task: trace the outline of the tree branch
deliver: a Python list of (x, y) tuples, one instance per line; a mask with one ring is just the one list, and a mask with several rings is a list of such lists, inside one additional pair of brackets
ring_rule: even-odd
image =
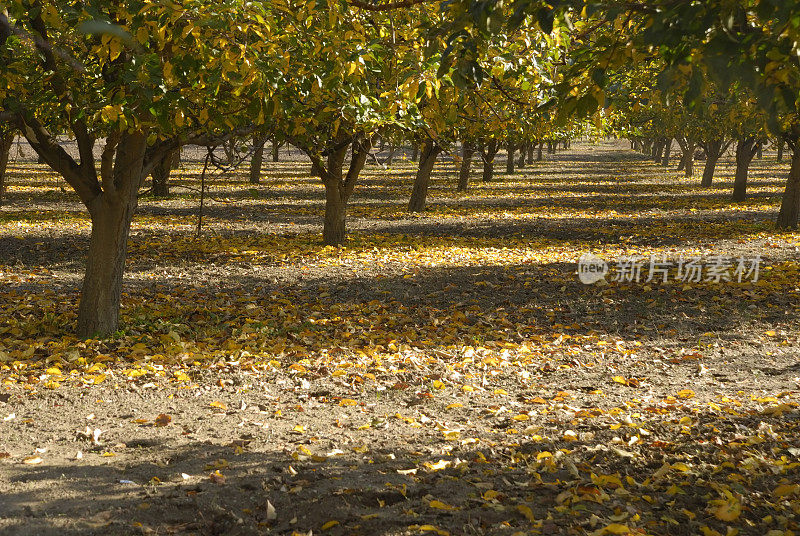
[(373, 4), (359, 0), (347, 0), (348, 4), (364, 10), (377, 12), (394, 10), (413, 6), (419, 4), (430, 2), (436, 0), (403, 0), (392, 2), (385, 4)]
[(105, 146), (101, 156), (101, 172), (100, 174), (104, 191), (110, 192), (114, 188), (113, 183), (113, 166), (116, 149), (121, 137), (119, 131), (114, 131), (107, 137)]
[(17, 125), (35, 152), (44, 159), (51, 168), (63, 176), (66, 181), (76, 192), (84, 204), (88, 207), (92, 200), (102, 192), (95, 175), (94, 179), (86, 175), (83, 168), (75, 162), (73, 158), (61, 147), (47, 129), (35, 118), (26, 118), (17, 114)]
[[(58, 67), (56, 57), (49, 43), (47, 30), (41, 15), (41, 8), (35, 17), (31, 17), (31, 25), (34, 31), (39, 34), (39, 38), (34, 40), (37, 49), (43, 59), (43, 68), (53, 73), (49, 78), (51, 85), (60, 99), (64, 100), (75, 108), (71, 94), (68, 90), (67, 84), (63, 77), (58, 73)], [(75, 135), (80, 157), (80, 166), (92, 179), (97, 180), (93, 151), (95, 139), (89, 134), (87, 126), (83, 119), (73, 120), (69, 117), (71, 130)], [(38, 1), (33, 7), (41, 7)]]

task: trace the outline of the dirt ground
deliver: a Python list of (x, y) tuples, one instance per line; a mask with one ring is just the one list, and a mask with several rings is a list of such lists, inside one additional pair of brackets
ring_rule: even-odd
[[(296, 152), (265, 166), (260, 185), (247, 184), (245, 171), (214, 170), (200, 236), (196, 238), (199, 162), (190, 153), (173, 176), (172, 198), (143, 197), (131, 236), (120, 332), (107, 339), (80, 341), (72, 336), (90, 222), (75, 198), (53, 174), (18, 151), (10, 164), (10, 185), (0, 219), (0, 535), (162, 534), (501, 535), (524, 534), (785, 535), (800, 533), (800, 360), (798, 356), (800, 234), (773, 230), (787, 168), (769, 151), (752, 165), (748, 202), (730, 202), (733, 169), (730, 157), (720, 163), (713, 188), (699, 189), (699, 180), (656, 166), (618, 141), (583, 142), (490, 183), (474, 182), (467, 193), (456, 193), (453, 157), (438, 165), (425, 215), (405, 213), (415, 165), (402, 157), (386, 168), (372, 161), (350, 204), (348, 245), (338, 249), (319, 245), (324, 193)], [(626, 281), (583, 285), (576, 274), (577, 259), (590, 251), (614, 265), (623, 256), (691, 257), (760, 260), (759, 281), (675, 281)]]

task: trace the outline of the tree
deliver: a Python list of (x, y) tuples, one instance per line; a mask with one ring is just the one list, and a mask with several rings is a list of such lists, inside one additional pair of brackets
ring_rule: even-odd
[[(73, 188), (91, 215), (92, 230), (78, 314), (77, 331), (79, 336), (107, 335), (117, 329), (129, 229), (136, 208), (139, 189), (154, 167), (182, 143), (207, 143), (221, 129), (229, 133), (239, 126), (228, 110), (243, 109), (253, 118), (263, 115), (263, 72), (259, 63), (267, 51), (268, 13), (259, 5), (235, 1), (190, 0), (181, 6), (103, 1), (93, 3), (92, 10), (47, 0), (14, 0), (0, 16), (0, 122), (9, 122), (23, 134), (37, 154)], [(76, 160), (60, 146), (54, 133), (69, 132), (77, 142), (79, 156)], [(99, 160), (93, 154), (96, 142), (105, 139)]]
[(152, 194), (157, 197), (165, 197), (169, 196), (169, 185), (168, 181), (172, 170), (180, 163), (180, 155), (181, 149), (180, 144), (166, 151), (162, 157), (154, 163), (151, 173), (152, 179)]
[(433, 61), (423, 59), (423, 50), (416, 44), (420, 39), (418, 28), (421, 21), (439, 17), (439, 13), (423, 5), (392, 17), (382, 13), (373, 13), (341, 3), (310, 3), (295, 1), (289, 10), (281, 11), (280, 26), (305, 28), (300, 35), (289, 34), (277, 36), (284, 55), (281, 64), (275, 66), (281, 72), (273, 104), (276, 131), (306, 154), (312, 162), (311, 171), (324, 185), (326, 198), (322, 241), (327, 245), (341, 245), (346, 239), (347, 205), (367, 159), (375, 133), (387, 126), (408, 127), (418, 116), (416, 104), (425, 88), (420, 86), (417, 75), (420, 69), (435, 72)]
[(5, 179), (10, 152), (15, 136), (15, 132), (11, 128), (0, 126), (0, 204), (1, 206), (6, 189), (6, 183)]

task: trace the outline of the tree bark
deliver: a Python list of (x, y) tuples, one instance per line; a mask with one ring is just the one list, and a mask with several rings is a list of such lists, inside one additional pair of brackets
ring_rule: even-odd
[(412, 143), (412, 161), (417, 162), (419, 157), (419, 144), (417, 143)]
[(666, 144), (664, 150), (661, 162), (662, 167), (668, 167), (670, 159), (673, 141), (672, 138), (667, 138)]
[(116, 154), (113, 171), (109, 170), (103, 181), (104, 189), (87, 204), (92, 220), (92, 226), (89, 250), (78, 312), (77, 335), (84, 338), (113, 333), (118, 327), (121, 291), (131, 221), (137, 205), (137, 194), (142, 178), (142, 171), (146, 146), (146, 137), (141, 131), (123, 135)]
[(526, 154), (528, 145), (527, 144), (523, 144), (519, 146), (519, 157), (517, 161), (517, 169), (523, 169), (525, 165)]
[(337, 184), (333, 183), (325, 182), (326, 199), (324, 220), (323, 227), (323, 244), (328, 245), (337, 246), (343, 244), (346, 238), (346, 210), (347, 204), (341, 193), (340, 189)]
[(506, 172), (508, 174), (514, 174), (514, 155), (516, 151), (516, 144), (511, 141), (507, 141), (507, 149)]
[(654, 143), (652, 148), (651, 157), (653, 161), (657, 163), (661, 160), (661, 154), (663, 150), (663, 146), (664, 142), (660, 137)]
[(0, 206), (2, 205), (4, 194), (5, 196), (6, 184), (5, 178), (6, 176), (6, 172), (10, 151), (15, 135), (13, 131), (9, 130), (4, 132), (0, 131)]
[(397, 147), (394, 143), (390, 143), (389, 146), (389, 153), (385, 161), (385, 165), (390, 166), (393, 164), (393, 161)]
[(437, 157), (441, 148), (432, 141), (426, 141), (422, 148), (420, 161), (408, 207), (409, 212), (422, 212), (425, 208), (431, 174)]
[(281, 145), (282, 144), (278, 142), (277, 138), (273, 137), (272, 142), (272, 161), (275, 162), (279, 162), (279, 150)]
[(536, 161), (542, 161), (543, 159), (543, 154), (544, 142), (539, 142), (537, 150)]
[(783, 155), (785, 142), (782, 139), (778, 141), (777, 152), (777, 162), (780, 163), (783, 161)]
[(526, 162), (528, 165), (532, 165), (534, 163), (534, 159), (535, 143), (531, 142), (527, 144), (527, 157)]
[(459, 176), (457, 190), (460, 191), (466, 191), (468, 188), (471, 165), (475, 149), (475, 143), (471, 141), (464, 141), (462, 148), (462, 159), (459, 171)]
[(267, 139), (266, 137), (255, 137), (253, 141), (254, 145), (253, 153), (251, 159), (249, 173), (249, 180), (250, 184), (257, 184), (260, 182), (261, 168), (262, 170), (264, 149)]
[(346, 239), (346, 210), (348, 201), (355, 187), (356, 182), (366, 162), (367, 157), (372, 147), (372, 137), (367, 137), (357, 143), (353, 144), (349, 168), (345, 175), (343, 171), (344, 164), (348, 149), (347, 144), (328, 155), (327, 167), (317, 158), (312, 158), (312, 173), (320, 176), (325, 187), (326, 195), (325, 215), (323, 225), (323, 241), (325, 245), (337, 246), (343, 244)]
[(679, 138), (678, 141), (682, 151), (681, 160), (677, 171), (683, 170), (686, 177), (691, 177), (693, 173), (694, 151), (696, 147), (696, 142), (691, 139)]
[(154, 166), (151, 173), (152, 179), (152, 194), (156, 197), (167, 197), (170, 195), (169, 188), (169, 177), (171, 172), (180, 160), (180, 147), (176, 147), (166, 153), (162, 159)]
[(718, 157), (707, 154), (706, 162), (705, 163), (701, 183), (701, 187), (710, 187), (712, 184), (716, 165), (718, 161)]
[(712, 185), (714, 172), (719, 159), (728, 147), (730, 142), (726, 143), (723, 138), (717, 138), (706, 141), (701, 141), (700, 144), (704, 150), (706, 155), (706, 160), (700, 187), (709, 187)]
[(482, 151), (483, 168), (482, 173), (482, 181), (486, 183), (492, 181), (494, 173), (494, 164), (496, 155), (498, 151), (498, 143), (495, 138), (491, 138), (485, 145)]
[(736, 168), (734, 181), (733, 200), (739, 202), (746, 200), (746, 190), (749, 166), (753, 158), (758, 153), (758, 145), (753, 138), (742, 138), (738, 140), (736, 150)]
[(790, 171), (780, 210), (776, 224), (778, 229), (796, 229), (798, 225), (798, 216), (800, 213), (800, 147), (795, 139), (793, 150)]

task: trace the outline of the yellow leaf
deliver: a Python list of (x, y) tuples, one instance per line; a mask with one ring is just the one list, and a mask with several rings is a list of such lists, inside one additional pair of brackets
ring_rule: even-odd
[(413, 525), (408, 527), (410, 529), (414, 529), (418, 530), (422, 532), (435, 532), (439, 536), (450, 536), (450, 533), (448, 531), (440, 529), (432, 525)]
[(302, 425), (296, 425), (292, 430), (292, 432), (299, 434), (303, 434), (306, 431), (304, 426)]
[(459, 431), (451, 430), (443, 430), (442, 433), (445, 439), (448, 440), (456, 440), (460, 437), (460, 433)]
[(717, 506), (711, 510), (714, 516), (723, 521), (734, 521), (739, 518), (741, 511), (741, 503), (734, 497), (730, 497), (727, 499), (723, 499), (711, 501), (709, 502)]
[(443, 510), (457, 510), (460, 508), (450, 505), (449, 505), (441, 501), (436, 500), (432, 500), (429, 505), (432, 508)]
[(521, 504), (517, 506), (517, 511), (521, 513), (525, 517), (532, 523), (537, 522), (530, 507)]
[(335, 526), (340, 524), (340, 522), (336, 520), (331, 520), (322, 525), (321, 529), (324, 531), (329, 529)]
[(172, 419), (170, 415), (164, 414), (159, 414), (157, 418), (155, 419), (154, 424), (155, 426), (160, 427), (166, 426), (170, 423)]
[(689, 389), (686, 389), (679, 391), (676, 393), (678, 398), (687, 399), (693, 398), (695, 396), (695, 392), (693, 390)]
[(612, 376), (612, 381), (619, 383), (623, 385), (626, 385), (627, 383), (626, 379), (622, 376), (614, 376), (613, 378)]
[(618, 476), (614, 475), (599, 475), (591, 474), (590, 476), (593, 483), (599, 487), (624, 488), (623, 484), (621, 480)]
[(783, 484), (785, 485), (780, 485), (773, 490), (773, 495), (779, 497), (790, 495), (797, 493), (800, 489), (800, 485), (794, 484)]
[(339, 405), (342, 406), (355, 406), (359, 403), (355, 400), (345, 398), (340, 400)]
[(690, 469), (690, 467), (684, 463), (680, 462), (679, 462), (672, 464), (671, 468), (682, 472), (688, 472)]
[(227, 406), (223, 403), (218, 401), (214, 401), (209, 404), (210, 406), (211, 407), (223, 410), (227, 410)]
[(603, 528), (603, 534), (612, 534), (616, 535), (629, 534), (631, 531), (628, 526), (616, 523), (612, 523)]
[(498, 491), (491, 489), (485, 492), (482, 496), (484, 500), (493, 500), (497, 498), (500, 494)]

